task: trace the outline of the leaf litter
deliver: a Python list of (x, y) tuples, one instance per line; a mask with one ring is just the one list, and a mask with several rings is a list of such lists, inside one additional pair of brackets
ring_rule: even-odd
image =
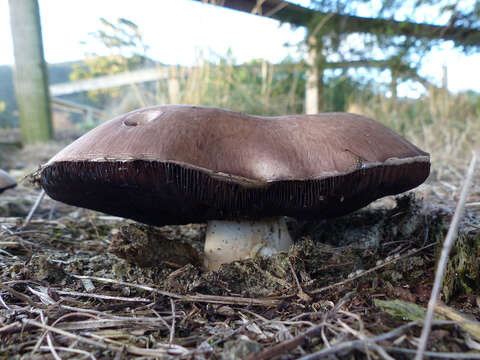
[[(40, 191), (24, 181), (17, 189), (6, 191), (0, 198), (0, 358), (134, 358), (231, 359), (396, 358), (413, 358), (421, 331), (418, 315), (425, 312), (432, 287), (436, 262), (453, 213), (455, 199), (437, 199), (439, 184), (425, 185), (415, 192), (395, 198), (385, 198), (362, 210), (341, 218), (317, 221), (287, 220), (296, 243), (289, 251), (268, 258), (260, 257), (223, 265), (218, 271), (204, 271), (200, 265), (205, 224), (153, 228), (130, 221), (58, 203), (45, 197), (28, 226), (23, 227), (25, 218)], [(480, 318), (480, 274), (479, 270), (480, 208), (468, 205), (447, 268), (440, 305), (425, 356), (480, 358), (480, 343), (477, 336)], [(469, 204), (477, 204), (480, 192), (476, 186), (471, 192)]]

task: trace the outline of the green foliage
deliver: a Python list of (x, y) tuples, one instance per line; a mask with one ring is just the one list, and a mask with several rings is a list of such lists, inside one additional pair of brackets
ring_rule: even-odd
[[(235, 65), (235, 59), (231, 56), (207, 61), (202, 59), (197, 66), (186, 69), (170, 67), (171, 78), (167, 81), (159, 82), (154, 93), (147, 94), (145, 103), (149, 104), (162, 103), (172, 103), (195, 104), (222, 107), (253, 114), (274, 115), (303, 112), (303, 105), (305, 78), (304, 66), (287, 59), (283, 62), (274, 66), (262, 59), (257, 59), (241, 65)], [(177, 91), (172, 91), (172, 84), (176, 84), (173, 88), (177, 87)]]
[[(287, 58), (279, 64), (272, 65), (263, 59), (255, 59), (238, 66), (230, 50), (226, 55), (204, 59), (200, 53), (198, 63), (190, 68), (171, 66), (167, 67), (170, 79), (151, 83), (92, 92), (88, 96), (97, 102), (97, 106), (114, 108), (117, 113), (128, 111), (138, 107), (163, 103), (181, 103), (223, 107), (253, 114), (274, 115), (303, 112), (305, 91), (306, 65)], [(101, 18), (101, 28), (90, 35), (102, 46), (108, 56), (98, 56), (92, 54), (81, 64), (75, 66), (70, 79), (75, 80), (115, 74), (152, 65), (161, 66), (148, 61), (146, 55), (147, 48), (144, 44), (141, 33), (137, 25), (125, 19), (120, 19), (113, 23)], [(341, 111), (346, 109), (349, 97), (360, 88), (364, 91), (370, 91), (358, 81), (353, 80), (350, 76), (343, 74), (339, 77), (329, 77), (325, 82), (326, 110)]]
[[(383, 0), (376, 2), (370, 2), (363, 0), (314, 0), (313, 5), (320, 12), (311, 19), (308, 27), (310, 36), (314, 36), (321, 58), (317, 62), (358, 61), (390, 70), (394, 82), (412, 79), (419, 80), (418, 70), (426, 54), (443, 40), (430, 38), (429, 34), (439, 30), (431, 30), (418, 22), (445, 26), (445, 31), (459, 31), (451, 37), (456, 45), (462, 47), (465, 52), (478, 50), (479, 42), (478, 34), (473, 33), (480, 29), (480, 3), (466, 0), (444, 0), (440, 2), (432, 0)], [(355, 17), (347, 19), (343, 16), (364, 16), (367, 11), (370, 21), (357, 21)], [(351, 29), (355, 29), (356, 33), (351, 35)]]
[(453, 295), (466, 294), (480, 294), (480, 265), (478, 258), (480, 255), (480, 237), (462, 235), (458, 237), (450, 254), (443, 283), (443, 294), (447, 303)]
[[(391, 300), (386, 300), (374, 299), (374, 303), (376, 307), (396, 318), (401, 319), (407, 321), (423, 321), (425, 317), (426, 313), (426, 309), (424, 307), (411, 302), (404, 301), (399, 299)], [(435, 316), (435, 320), (439, 320), (444, 319), (437, 316), (439, 315)]]
[(347, 111), (350, 99), (358, 93), (362, 94), (364, 100), (371, 98), (374, 94), (372, 87), (368, 82), (366, 83), (353, 78), (346, 73), (343, 73), (339, 75), (327, 78), (324, 82), (324, 95), (325, 111)]
[[(142, 36), (137, 25), (129, 20), (121, 18), (114, 23), (110, 22), (103, 18), (100, 18), (101, 28), (96, 32), (89, 34), (101, 47), (103, 56), (96, 53), (87, 53), (85, 61), (81, 64), (74, 65), (74, 69), (69, 78), (74, 81), (77, 80), (94, 78), (99, 76), (112, 75), (129, 71), (141, 68), (147, 65), (148, 61), (146, 57), (147, 47), (144, 43)], [(118, 97), (122, 95), (122, 91), (117, 88), (92, 91), (88, 93), (90, 99), (101, 104), (105, 103), (109, 97)]]

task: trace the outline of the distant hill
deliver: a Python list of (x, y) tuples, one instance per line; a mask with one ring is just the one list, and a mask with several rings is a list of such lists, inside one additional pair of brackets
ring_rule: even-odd
[(0, 66), (0, 102), (2, 102), (6, 105), (4, 111), (0, 112), (0, 127), (6, 127), (9, 125), (16, 125), (17, 118), (15, 123), (11, 123), (14, 118), (14, 112), (16, 109), (16, 103), (13, 84), (13, 77), (12, 68), (9, 66)]
[[(19, 127), (19, 122), (13, 82), (13, 70), (12, 66), (4, 65), (0, 67), (0, 103), (3, 102), (5, 104), (4, 111), (1, 111), (2, 106), (0, 106), (0, 128), (8, 128)], [(73, 71), (75, 65), (84, 65), (84, 61), (73, 61), (53, 64), (48, 64), (49, 80), (50, 85), (67, 82), (70, 82), (70, 75)], [(80, 104), (89, 105), (95, 107), (102, 107), (106, 105), (101, 101), (93, 102), (86, 92), (62, 96), (61, 98)], [(164, 64), (145, 58), (140, 65), (144, 69), (153, 67)], [(79, 117), (73, 114), (74, 118)]]
[[(14, 90), (13, 79), (13, 66), (4, 65), (0, 67), (0, 102), (5, 102), (5, 108), (3, 112), (0, 112), (0, 128), (5, 127), (19, 127), (17, 112), (17, 108)], [(49, 76), (49, 83), (53, 84), (71, 81), (70, 80), (70, 74), (73, 70), (73, 65), (83, 63), (79, 61), (77, 62), (68, 62), (52, 64), (48, 64)]]

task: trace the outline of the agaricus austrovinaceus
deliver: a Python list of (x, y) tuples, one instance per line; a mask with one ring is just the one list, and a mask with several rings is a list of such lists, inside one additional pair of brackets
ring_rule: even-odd
[(253, 116), (212, 107), (166, 105), (140, 109), (117, 117), (95, 128), (59, 152), (41, 169), (41, 183), (48, 195), (57, 200), (76, 206), (88, 208), (158, 226), (166, 225), (208, 222), (205, 249), (205, 267), (215, 270), (222, 263), (249, 257), (252, 253), (269, 254), (287, 250), (291, 242), (283, 216), (319, 219), (344, 215), (361, 208), (381, 197), (400, 193), (420, 185), (429, 176), (430, 164), (429, 155), (382, 124), (366, 117), (345, 113), (332, 113), (270, 117)]

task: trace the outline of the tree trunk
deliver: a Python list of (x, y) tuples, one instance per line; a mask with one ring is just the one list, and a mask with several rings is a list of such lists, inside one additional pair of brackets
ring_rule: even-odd
[(316, 114), (319, 112), (324, 111), (323, 86), (323, 61), (320, 61), (321, 53), (319, 47), (318, 40), (313, 34), (307, 37), (308, 48), (307, 61), (308, 67), (306, 77), (305, 102), (305, 114)]
[(15, 65), (14, 72), (14, 80), (17, 103), (19, 112), (22, 143), (30, 143), (47, 141), (53, 138), (53, 131), (48, 84), (48, 78), (46, 64), (44, 59), (39, 10), (37, 0), (9, 0), (11, 28), (14, 46)]
[(393, 68), (391, 68), (391, 77), (392, 77), (390, 85), (391, 95), (390, 101), (391, 109), (392, 111), (397, 101), (397, 89), (399, 72)]

